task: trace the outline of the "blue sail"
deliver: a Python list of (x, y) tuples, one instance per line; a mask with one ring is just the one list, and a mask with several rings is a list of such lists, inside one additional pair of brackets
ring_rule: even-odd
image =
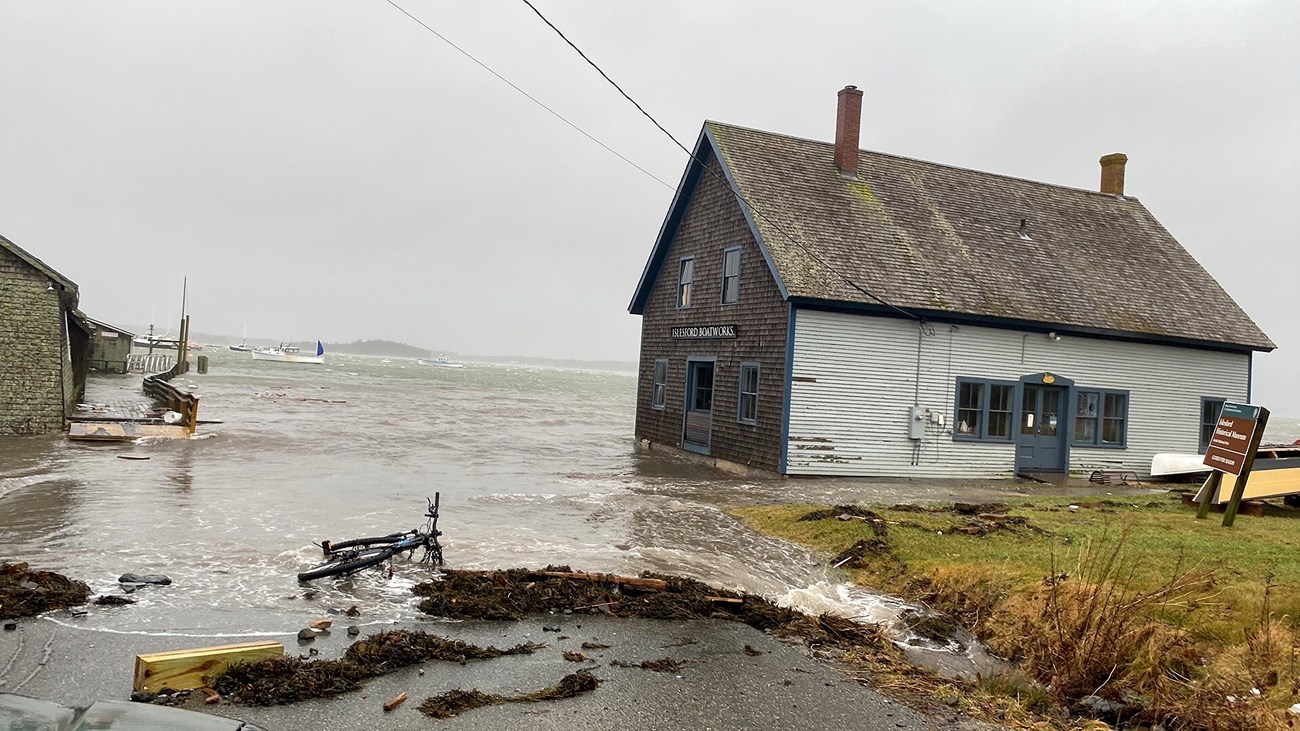
[(318, 340), (317, 344), (316, 355), (321, 356), (324, 354), (324, 350), (322, 342)]

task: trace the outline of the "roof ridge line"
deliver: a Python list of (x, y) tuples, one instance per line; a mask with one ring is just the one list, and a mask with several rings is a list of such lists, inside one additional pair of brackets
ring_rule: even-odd
[[(1057, 189), (1089, 194), (1115, 200), (1141, 202), (1137, 196), (1130, 195), (1116, 196), (1099, 191), (1073, 186), (1030, 179), (1018, 176), (988, 171), (913, 157), (863, 148), (859, 148), (859, 152), (905, 161), (987, 176)], [(834, 148), (834, 143), (800, 136), (781, 133), (714, 120), (706, 119), (704, 123), (718, 125), (776, 137), (781, 137)]]

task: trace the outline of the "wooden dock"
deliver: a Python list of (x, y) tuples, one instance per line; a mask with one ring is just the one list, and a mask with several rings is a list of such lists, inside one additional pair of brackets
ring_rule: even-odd
[(158, 437), (170, 439), (187, 439), (192, 433), (183, 425), (149, 424), (126, 421), (119, 422), (78, 422), (70, 424), (68, 440), (79, 441), (116, 442), (129, 441), (144, 437)]

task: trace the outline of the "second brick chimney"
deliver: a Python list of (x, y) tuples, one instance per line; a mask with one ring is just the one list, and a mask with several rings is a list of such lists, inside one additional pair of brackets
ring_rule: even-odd
[(1125, 166), (1128, 159), (1124, 153), (1111, 153), (1100, 158), (1101, 172), (1100, 192), (1121, 197), (1124, 193)]
[(834, 162), (843, 177), (856, 177), (858, 169), (861, 112), (863, 92), (853, 85), (848, 85), (838, 93), (838, 104), (834, 156)]

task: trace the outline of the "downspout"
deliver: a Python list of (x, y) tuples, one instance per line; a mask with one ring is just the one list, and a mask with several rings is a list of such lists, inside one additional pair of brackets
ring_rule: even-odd
[[(915, 372), (914, 381), (914, 398), (913, 405), (914, 409), (919, 407), (919, 387), (921, 375), (922, 343), (926, 323), (923, 320), (918, 323), (918, 336), (916, 354)], [(919, 465), (924, 439), (920, 439), (913, 444), (912, 466), (917, 466)]]
[(66, 366), (68, 370), (72, 369), (68, 330), (69, 324), (68, 320), (69, 312), (63, 307), (62, 292), (60, 292), (58, 305), (60, 316), (60, 335), (59, 370), (61, 429), (67, 425), (68, 410), (66, 392), (67, 375), (64, 371), (66, 356)]

